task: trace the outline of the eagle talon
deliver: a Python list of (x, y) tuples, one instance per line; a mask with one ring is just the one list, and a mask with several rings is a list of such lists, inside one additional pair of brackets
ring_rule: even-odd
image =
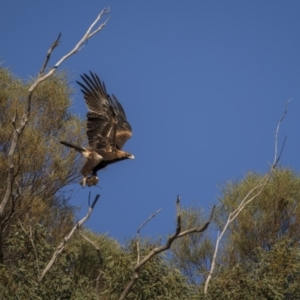
[(98, 181), (99, 181), (97, 176), (90, 176), (92, 177), (88, 177), (86, 181), (86, 182), (88, 186), (92, 186), (97, 185)]

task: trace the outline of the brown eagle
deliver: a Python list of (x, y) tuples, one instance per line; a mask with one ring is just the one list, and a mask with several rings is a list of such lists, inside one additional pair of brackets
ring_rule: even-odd
[(86, 159), (81, 171), (83, 178), (80, 183), (84, 187), (86, 183), (89, 186), (96, 185), (98, 182), (97, 172), (108, 165), (126, 159), (134, 159), (133, 155), (127, 152), (121, 150), (125, 143), (132, 136), (132, 128), (127, 120), (125, 112), (118, 100), (114, 95), (111, 96), (107, 94), (104, 82), (102, 84), (99, 78), (95, 73), (90, 72), (90, 76), (85, 74), (81, 75), (84, 84), (77, 81), (81, 88), (88, 108), (87, 119), (87, 128), (88, 146), (87, 148), (64, 141), (59, 142), (66, 146), (73, 148), (82, 154)]

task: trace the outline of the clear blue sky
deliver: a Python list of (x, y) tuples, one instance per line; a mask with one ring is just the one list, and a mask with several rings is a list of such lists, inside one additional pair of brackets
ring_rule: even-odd
[(118, 163), (99, 173), (101, 190), (96, 188), (82, 190), (79, 185), (71, 186), (75, 195), (71, 203), (83, 207), (79, 217), (86, 213), (88, 192), (101, 193), (101, 197), (87, 226), (96, 232), (107, 233), (121, 241), (134, 235), (140, 224), (151, 214), (159, 208), (163, 209), (142, 232), (153, 237), (173, 232), (175, 223), (175, 202), (177, 193), (181, 195), (183, 205), (194, 205), (202, 207), (208, 212), (210, 207), (217, 202), (218, 186), (233, 178), (240, 178), (248, 171), (266, 171), (274, 155), (274, 138), (276, 126), (288, 99), (293, 98), (280, 132), (280, 142), (286, 134), (288, 138), (280, 165), (289, 166), (298, 171), (300, 166), (300, 42), (300, 1), (255, 0), (251, 1), (120, 1), (73, 1), (1, 0), (0, 5), (0, 61), (22, 79), (37, 75), (49, 47), (61, 31), (61, 43), (51, 58), (50, 66), (75, 46), (102, 8), (109, 5), (111, 9), (111, 18), (102, 32), (92, 38), (80, 52), (65, 62), (61, 68), (69, 70), (72, 77), (70, 83), (75, 89), (72, 111), (85, 119), (86, 106), (75, 82), (83, 72), (94, 71), (104, 80), (109, 93), (114, 93), (123, 105), (133, 129), (133, 136), (124, 148), (135, 155), (135, 160)]

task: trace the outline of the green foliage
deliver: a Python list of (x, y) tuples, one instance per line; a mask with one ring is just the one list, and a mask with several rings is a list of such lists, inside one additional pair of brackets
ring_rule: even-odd
[[(14, 295), (22, 299), (47, 299), (43, 296), (37, 296), (47, 288), (60, 291), (46, 282), (42, 290), (37, 283), (37, 278), (50, 254), (52, 255), (54, 247), (70, 229), (73, 224), (73, 208), (67, 202), (68, 194), (61, 189), (78, 178), (80, 162), (75, 153), (69, 153), (57, 142), (61, 139), (68, 139), (80, 143), (84, 138), (82, 122), (75, 116), (70, 113), (70, 97), (71, 91), (67, 84), (68, 79), (66, 73), (59, 73), (40, 84), (33, 93), (30, 120), (18, 142), (18, 146), (14, 155), (14, 175), (11, 196), (5, 209), (0, 230), (0, 245), (3, 252), (3, 264), (0, 271), (1, 289), (0, 295), (5, 295), (3, 299), (8, 299)], [(0, 146), (1, 150), (0, 161), (0, 194), (4, 195), (7, 179), (7, 159), (13, 131), (19, 126), (24, 112), (27, 108), (27, 91), (30, 85), (16, 78), (6, 69), (0, 67), (0, 119), (1, 123), (0, 132)], [(55, 277), (58, 284), (64, 281), (68, 283), (68, 276), (63, 277), (62, 265), (58, 264), (59, 271)], [(14, 118), (16, 123), (11, 123)], [(49, 275), (54, 271), (55, 266)]]
[[(53, 239), (60, 239), (72, 223), (73, 215), (73, 209), (66, 204), (67, 194), (61, 190), (66, 185), (78, 179), (80, 162), (75, 153), (70, 153), (58, 143), (59, 139), (68, 139), (75, 142), (81, 142), (84, 136), (82, 128), (82, 122), (75, 116), (70, 113), (70, 97), (71, 91), (67, 84), (67, 76), (64, 72), (58, 74), (41, 83), (33, 94), (30, 120), (19, 140), (17, 149), (13, 158), (15, 166), (11, 197), (4, 212), (4, 229), (2, 237), (5, 246), (5, 241), (10, 238), (10, 227), (16, 223), (17, 218), (23, 222), (25, 217), (32, 219), (37, 223), (44, 224), (53, 234)], [(27, 91), (30, 85), (16, 78), (6, 69), (0, 67), (0, 119), (1, 123), (0, 130), (0, 194), (4, 195), (7, 182), (7, 158), (13, 132), (19, 125), (26, 107), (27, 99)], [(5, 252), (4, 259), (11, 259), (12, 254)], [(15, 125), (11, 122), (15, 118)]]
[[(216, 234), (199, 237), (199, 243), (194, 243), (190, 240), (177, 241), (173, 252), (172, 261), (186, 274), (193, 279), (198, 275), (199, 281), (192, 281), (198, 291), (198, 299), (300, 299), (300, 286), (298, 280), (300, 272), (300, 253), (299, 249), (300, 233), (300, 178), (295, 172), (289, 169), (279, 169), (274, 172), (267, 185), (260, 195), (250, 203), (246, 207), (229, 227), (221, 243), (216, 267), (208, 289), (208, 294), (204, 297), (203, 293), (204, 283), (210, 267), (210, 261)], [(241, 181), (230, 181), (223, 188), (218, 212), (214, 220), (218, 230), (222, 230), (228, 216), (239, 204), (249, 191), (257, 185), (264, 175), (249, 173)], [(191, 208), (185, 211), (186, 223), (195, 226), (197, 218), (201, 219), (201, 212), (196, 208)], [(204, 264), (205, 260), (207, 264), (206, 269)]]
[[(144, 266), (139, 274), (139, 279), (133, 289), (131, 294), (129, 294), (128, 299), (191, 299), (192, 291), (188, 284), (186, 279), (181, 274), (178, 269), (169, 267), (164, 256), (160, 255), (156, 255)], [(130, 277), (126, 281), (132, 276), (131, 271), (136, 261), (137, 255), (136, 246), (136, 242), (134, 239), (129, 245), (126, 250), (128, 253), (128, 268)], [(141, 258), (148, 254), (152, 249), (159, 244), (149, 241), (145, 241), (141, 243)]]
[(75, 274), (70, 269), (71, 262), (69, 253), (65, 252), (60, 256), (56, 264), (52, 267), (42, 283), (38, 283), (38, 278), (41, 272), (53, 254), (54, 248), (48, 241), (50, 236), (46, 229), (42, 226), (38, 224), (32, 227), (20, 223), (20, 225), (13, 226), (12, 230), (14, 234), (7, 242), (9, 245), (6, 251), (15, 252), (16, 260), (6, 261), (6, 264), (1, 267), (0, 272), (0, 288), (1, 294), (0, 299), (95, 299), (91, 294), (94, 290), (87, 277), (83, 276), (79, 278), (75, 278)]
[[(101, 254), (100, 258), (94, 246), (82, 240), (75, 240), (76, 252), (77, 257), (73, 267), (80, 278), (84, 275), (92, 282), (96, 284), (95, 280), (100, 274), (99, 281), (99, 293), (102, 299), (118, 299), (127, 285), (130, 281), (132, 276), (132, 271), (137, 259), (136, 246), (135, 241), (129, 242), (127, 246), (121, 247), (117, 242), (106, 237), (97, 235), (90, 232), (84, 234), (98, 246)], [(127, 299), (188, 299), (191, 294), (191, 290), (185, 279), (178, 270), (169, 267), (163, 257), (159, 256), (155, 256), (149, 263), (144, 266), (139, 275), (139, 279)], [(141, 257), (145, 255), (155, 247), (155, 243), (141, 242)]]
[[(225, 248), (226, 257), (223, 257), (223, 262), (231, 266), (240, 261), (252, 260), (256, 260), (256, 249), (261, 248), (267, 251), (271, 250), (275, 244), (283, 239), (289, 239), (296, 242), (300, 241), (300, 207), (299, 203), (300, 195), (300, 179), (295, 172), (288, 169), (277, 169), (267, 185), (260, 195), (254, 201), (249, 204), (231, 225), (228, 230)], [(228, 214), (236, 208), (239, 202), (246, 194), (251, 189), (258, 183), (262, 176), (257, 174), (248, 174), (245, 179), (238, 183), (228, 183), (223, 190), (223, 196), (221, 203), (223, 208), (220, 215), (219, 224), (228, 216)]]
[(299, 275), (300, 269), (300, 255), (298, 247), (295, 243), (289, 240), (281, 240), (273, 246), (271, 250), (267, 251), (261, 248), (256, 250), (256, 262), (249, 262), (242, 264), (238, 264), (231, 269), (222, 269), (212, 281), (207, 299), (295, 299), (299, 299), (300, 295)]
[[(5, 250), (15, 252), (17, 257), (17, 261), (10, 261), (0, 268), (0, 299), (97, 299), (97, 291), (100, 299), (118, 299), (131, 278), (132, 270), (136, 260), (136, 253), (134, 243), (126, 247), (122, 247), (115, 241), (105, 236), (97, 235), (86, 231), (82, 233), (87, 237), (100, 249), (100, 256), (95, 247), (90, 243), (77, 234), (67, 246), (57, 261), (47, 274), (42, 282), (38, 283), (37, 279), (40, 273), (53, 254), (55, 248), (49, 244), (49, 234), (43, 226), (39, 225), (30, 228), (30, 224), (20, 224), (12, 227), (14, 235), (8, 242), (10, 246)], [(190, 299), (191, 291), (184, 277), (176, 270), (169, 268), (162, 257), (157, 256), (142, 269), (138, 283), (129, 295), (127, 299)], [(147, 253), (154, 245), (142, 244), (142, 255)]]

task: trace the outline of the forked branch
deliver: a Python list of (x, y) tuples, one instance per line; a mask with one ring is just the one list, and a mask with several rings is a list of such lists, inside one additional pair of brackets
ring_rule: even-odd
[[(188, 234), (204, 232), (207, 228), (212, 219), (215, 207), (213, 208), (209, 219), (203, 226), (199, 228), (195, 228), (187, 230), (181, 232), (181, 225), (180, 202), (180, 198), (178, 195), (176, 202), (177, 219), (175, 232), (168, 238), (165, 244), (155, 248), (148, 253), (144, 258), (140, 260), (139, 254), (140, 252), (138, 247), (138, 255), (137, 262), (134, 268), (131, 280), (125, 288), (122, 294), (118, 300), (124, 300), (130, 292), (137, 281), (139, 277), (139, 272), (144, 265), (154, 256), (169, 249), (174, 241), (179, 238)], [(139, 229), (139, 230), (151, 219), (160, 211), (157, 211), (144, 222)]]

